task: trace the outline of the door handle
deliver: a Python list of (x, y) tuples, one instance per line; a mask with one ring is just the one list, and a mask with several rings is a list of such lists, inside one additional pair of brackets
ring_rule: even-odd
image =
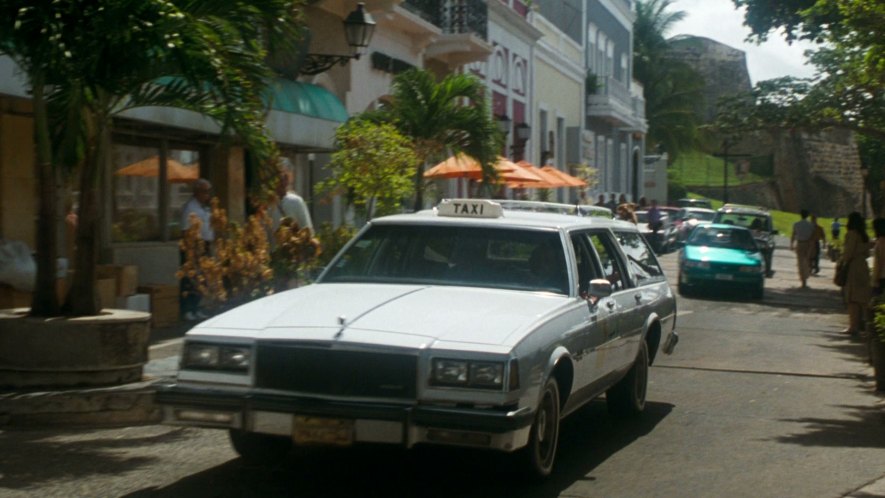
[(642, 301), (642, 297), (641, 293), (638, 293), (634, 295), (634, 297), (636, 302), (639, 303)]
[(609, 309), (612, 310), (615, 308), (615, 304), (617, 304), (612, 300), (611, 300), (606, 303), (606, 304)]

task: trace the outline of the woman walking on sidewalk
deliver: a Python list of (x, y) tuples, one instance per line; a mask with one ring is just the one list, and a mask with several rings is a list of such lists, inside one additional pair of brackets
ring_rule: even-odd
[(862, 318), (871, 297), (870, 274), (866, 259), (870, 254), (869, 238), (866, 233), (865, 220), (859, 212), (852, 212), (848, 218), (844, 247), (838, 264), (848, 265), (847, 279), (844, 289), (844, 297), (847, 304), (849, 319), (849, 327), (842, 332), (855, 335), (859, 332)]

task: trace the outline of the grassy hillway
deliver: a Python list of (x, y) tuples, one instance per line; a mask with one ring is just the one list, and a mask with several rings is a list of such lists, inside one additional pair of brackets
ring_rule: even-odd
[[(724, 171), (722, 158), (699, 152), (695, 152), (682, 155), (668, 169), (668, 181), (672, 184), (683, 186), (691, 198), (708, 198), (692, 192), (692, 186), (719, 186), (724, 184)], [(793, 224), (800, 219), (799, 214), (771, 209), (771, 206), (760, 206), (770, 210), (774, 227), (781, 235), (789, 237), (791, 233)], [(766, 181), (768, 177), (750, 172), (740, 175), (736, 173), (739, 168), (734, 159), (730, 159), (727, 164), (728, 174), (728, 184), (733, 186), (751, 184)], [(820, 217), (817, 222), (823, 227), (828, 238), (830, 237), (830, 228), (833, 218), (826, 218)], [(723, 204), (721, 200), (710, 198), (714, 209), (718, 209)], [(847, 219), (843, 217), (839, 219), (843, 226), (842, 234)]]

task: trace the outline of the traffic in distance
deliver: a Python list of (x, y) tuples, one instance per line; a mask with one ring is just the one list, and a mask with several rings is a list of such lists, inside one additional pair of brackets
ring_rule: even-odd
[(645, 408), (649, 367), (660, 353), (672, 353), (676, 345), (676, 300), (656, 257), (633, 223), (610, 219), (610, 212), (588, 216), (577, 210), (563, 215), (556, 205), (508, 208), (490, 200), (454, 199), (431, 210), (373, 219), (345, 246), (313, 284), (262, 298), (202, 322), (186, 334), (178, 378), (157, 389), (165, 423), (226, 429), (235, 450), (246, 460), (276, 463), (296, 447), (385, 443), (411, 448), (417, 445), (446, 445), (508, 452), (529, 476), (545, 477), (553, 471), (559, 439), (560, 420), (602, 394), (614, 416), (638, 416)]

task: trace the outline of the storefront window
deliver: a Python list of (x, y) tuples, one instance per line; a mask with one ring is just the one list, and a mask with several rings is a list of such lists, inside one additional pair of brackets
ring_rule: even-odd
[(199, 156), (198, 151), (181, 149), (168, 149), (165, 154), (166, 170), (164, 175), (160, 169), (164, 150), (158, 146), (147, 146), (115, 144), (112, 160), (112, 242), (160, 241), (177, 239), (180, 235), (180, 210), (191, 194), (190, 183), (200, 177)]

